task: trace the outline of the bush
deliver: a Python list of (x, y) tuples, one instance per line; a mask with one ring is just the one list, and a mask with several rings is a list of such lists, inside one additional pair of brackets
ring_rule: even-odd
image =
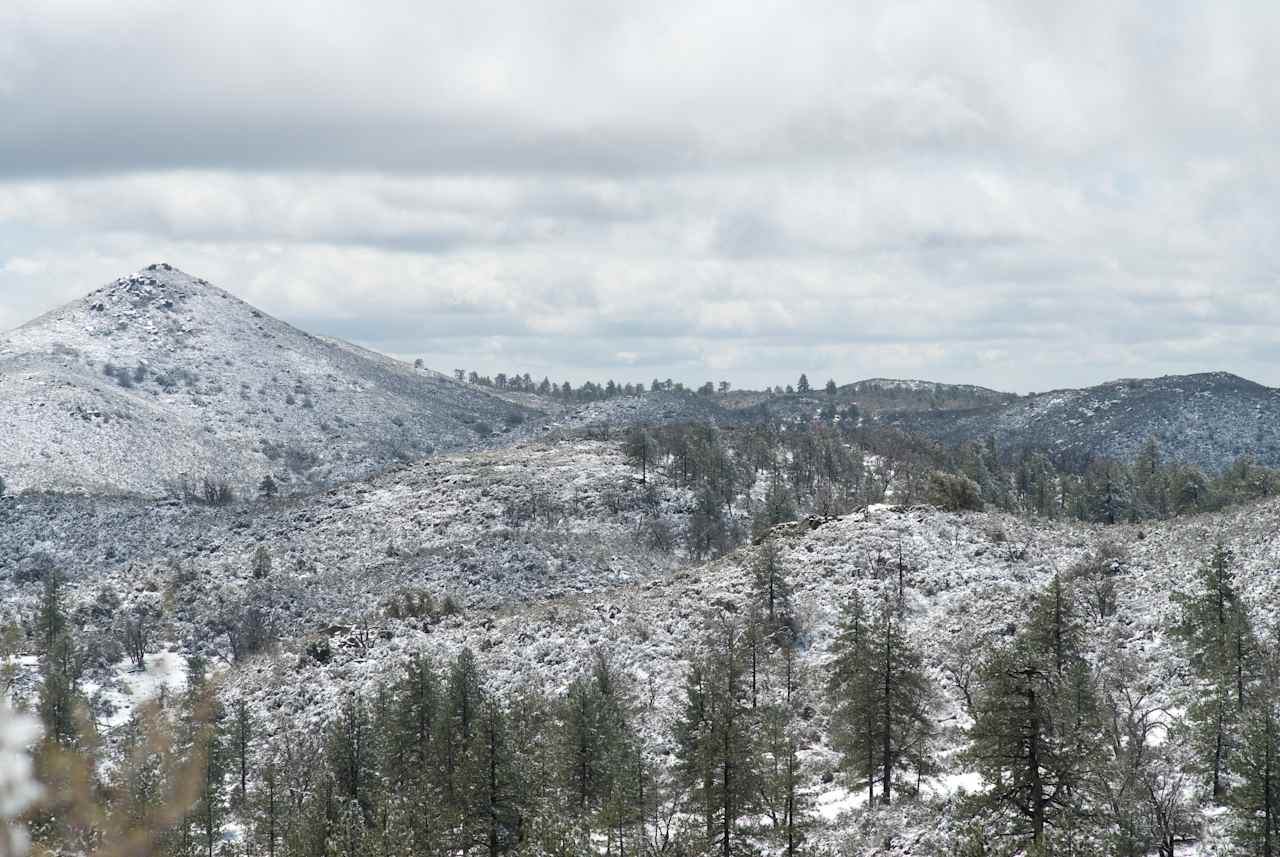
[(214, 506), (228, 506), (236, 501), (234, 490), (225, 478), (206, 476), (197, 484), (185, 476), (168, 484), (169, 493), (186, 502)]
[(328, 664), (332, 658), (332, 650), (328, 638), (319, 638), (311, 641), (306, 645), (305, 652), (307, 657), (319, 664)]
[(967, 476), (950, 474), (940, 471), (934, 471), (930, 476), (927, 496), (930, 504), (947, 511), (961, 511), (965, 510), (980, 511), (985, 507), (978, 484)]
[(272, 566), (271, 556), (264, 545), (259, 545), (256, 550), (251, 563), (251, 571), (254, 579), (264, 579), (269, 576)]
[(31, 583), (42, 583), (54, 571), (55, 565), (53, 558), (47, 553), (42, 551), (37, 551), (24, 561), (20, 563), (13, 575), (13, 581), (18, 584)]
[(202, 483), (200, 493), (201, 503), (212, 506), (224, 506), (231, 505), (235, 499), (234, 491), (225, 479), (209, 477), (205, 477)]

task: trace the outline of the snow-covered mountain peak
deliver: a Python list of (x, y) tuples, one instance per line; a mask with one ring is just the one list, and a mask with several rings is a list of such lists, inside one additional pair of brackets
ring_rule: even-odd
[(0, 337), (0, 472), (11, 487), (161, 493), (176, 480), (216, 475), (247, 490), (269, 472), (280, 482), (328, 482), (357, 476), (440, 449), (467, 446), (524, 420), (528, 411), (475, 388), (343, 342), (318, 338), (272, 317), (208, 282), (162, 262), (111, 282)]

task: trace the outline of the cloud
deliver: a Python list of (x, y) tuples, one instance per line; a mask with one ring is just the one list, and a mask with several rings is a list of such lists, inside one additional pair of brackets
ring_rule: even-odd
[(484, 2), (470, 4), (297, 2), (286, 7), (236, 1), (194, 8), (147, 0), (15, 0), (0, 8), (0, 329), (10, 326), (162, 257), (306, 328), (441, 365), (570, 377), (723, 376), (740, 386), (816, 376), (910, 375), (1023, 390), (1094, 382), (1107, 377), (1224, 368), (1280, 385), (1270, 333), (1280, 319), (1276, 144), (1280, 142), (1280, 98), (1275, 87), (1280, 14), (1269, 4), (1148, 4), (1013, 2), (756, 3)]

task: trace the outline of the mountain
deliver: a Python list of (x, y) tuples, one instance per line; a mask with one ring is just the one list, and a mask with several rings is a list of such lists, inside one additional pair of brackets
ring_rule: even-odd
[(1280, 391), (1222, 371), (1151, 379), (1123, 379), (1080, 390), (1060, 390), (1011, 399), (958, 411), (927, 411), (887, 413), (882, 421), (950, 443), (982, 440), (991, 436), (1001, 449), (1044, 449), (1063, 461), (1079, 463), (1094, 455), (1131, 460), (1149, 438), (1156, 438), (1165, 456), (1217, 472), (1243, 454), (1252, 454), (1261, 464), (1280, 466)]
[(439, 450), (471, 446), (525, 421), (537, 412), (431, 371), (416, 368), (345, 342), (313, 336), (269, 316), (211, 284), (161, 263), (120, 279), (0, 337), (0, 474), (10, 488), (96, 493), (164, 494), (182, 482), (227, 481), (237, 492), (253, 491), (267, 473), (287, 489), (355, 478)]

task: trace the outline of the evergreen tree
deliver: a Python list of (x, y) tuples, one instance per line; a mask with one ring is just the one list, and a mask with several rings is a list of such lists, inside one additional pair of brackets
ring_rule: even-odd
[(444, 702), (438, 722), (439, 737), (436, 744), (442, 749), (442, 802), (454, 847), (466, 856), (477, 845), (488, 842), (488, 820), (484, 814), (483, 802), (486, 784), (485, 748), (481, 728), (485, 699), (478, 665), (472, 652), (465, 648), (450, 666)]
[(755, 806), (759, 783), (759, 756), (755, 744), (758, 721), (750, 704), (744, 681), (745, 633), (732, 616), (723, 613), (714, 619), (706, 642), (708, 653), (694, 662), (686, 682), (685, 707), (676, 726), (678, 773), (703, 817), (707, 848), (717, 850), (727, 857), (733, 853), (738, 834), (738, 821)]
[(1057, 580), (1035, 603), (1027, 622), (1010, 646), (993, 653), (981, 669), (969, 755), (988, 786), (987, 799), (997, 806), (1013, 811), (1025, 824), (1010, 833), (1029, 838), (1034, 848), (1046, 848), (1050, 829), (1071, 830), (1093, 747), (1099, 743), (1094, 679), (1078, 648), (1078, 636), (1072, 630), (1070, 592)]
[(1237, 822), (1236, 839), (1240, 853), (1270, 857), (1280, 852), (1280, 648), (1273, 642), (1262, 655), (1261, 679), (1250, 686), (1246, 694), (1246, 703), (1242, 716), (1242, 738), (1237, 765), (1239, 784), (1232, 790), (1232, 800), (1239, 810)]
[(657, 456), (657, 444), (649, 430), (641, 426), (631, 428), (626, 437), (624, 451), (629, 464), (641, 468), (642, 484), (647, 483), (648, 472), (652, 467)]
[(869, 798), (873, 795), (873, 782), (880, 781), (882, 803), (891, 803), (894, 772), (905, 766), (923, 774), (927, 769), (927, 741), (933, 731), (927, 708), (933, 691), (924, 672), (921, 658), (905, 634), (905, 616), (899, 599), (887, 598), (869, 623), (855, 604), (845, 616), (835, 647), (837, 666), (833, 679), (837, 700), (836, 718), (839, 732), (844, 736), (844, 764), (852, 773), (867, 780)]
[(221, 838), (222, 825), (226, 814), (225, 780), (229, 761), (224, 731), (224, 713), (213, 689), (207, 684), (202, 666), (198, 665), (193, 673), (189, 668), (189, 688), (186, 700), (190, 753), (201, 764), (197, 775), (198, 791), (191, 819), (199, 833), (205, 857), (214, 857), (215, 849)]
[(790, 618), (790, 607), (791, 587), (786, 575), (779, 548), (773, 538), (766, 538), (752, 566), (754, 594), (759, 607), (765, 612), (771, 633)]
[(229, 742), (231, 755), (235, 765), (236, 787), (233, 796), (233, 804), (237, 807), (242, 807), (247, 799), (249, 778), (252, 767), (252, 741), (255, 730), (252, 715), (246, 698), (242, 695), (233, 703), (233, 715), (230, 727)]
[(877, 708), (874, 703), (875, 682), (873, 673), (868, 667), (874, 656), (870, 623), (861, 597), (855, 591), (845, 605), (832, 647), (834, 657), (827, 689), (832, 711), (833, 745), (842, 753), (842, 767), (851, 774), (865, 779), (869, 806), (874, 801), (877, 743), (876, 738)]
[(1244, 705), (1246, 682), (1246, 666), (1253, 644), (1248, 621), (1235, 589), (1231, 552), (1220, 541), (1198, 568), (1195, 588), (1192, 592), (1174, 594), (1181, 613), (1176, 632), (1187, 644), (1190, 660), (1201, 682), (1201, 690), (1188, 711), (1203, 750), (1215, 800), (1224, 798), (1232, 746), (1232, 737), (1238, 716)]
[(410, 660), (397, 684), (395, 696), (396, 710), (393, 739), (392, 792), (404, 806), (409, 843), (414, 854), (434, 853), (440, 838), (439, 809), (443, 795), (444, 767), (440, 761), (448, 752), (437, 742), (444, 739), (442, 698), (439, 676), (431, 660), (419, 654)]
[(762, 506), (752, 520), (752, 533), (755, 538), (762, 538), (770, 529), (778, 524), (796, 520), (798, 515), (794, 498), (783, 480), (775, 473), (771, 480)]
[(345, 699), (329, 731), (328, 750), (332, 772), (339, 799), (345, 801), (344, 806), (354, 809), (365, 826), (372, 826), (374, 818), (373, 782), (377, 772), (374, 764), (376, 749), (376, 738), (366, 705), (358, 696), (352, 694)]

